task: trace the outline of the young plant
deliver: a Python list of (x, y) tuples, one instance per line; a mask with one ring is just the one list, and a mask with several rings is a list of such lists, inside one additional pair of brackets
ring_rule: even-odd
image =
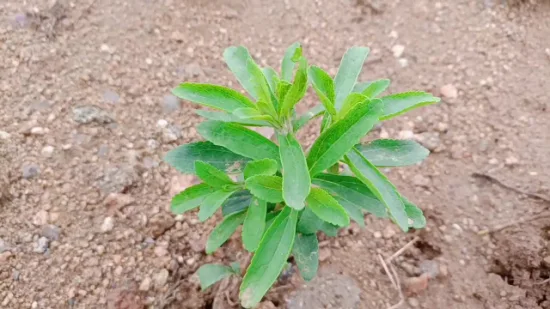
[[(281, 74), (269, 67), (259, 68), (245, 47), (230, 47), (223, 53), (226, 63), (249, 96), (225, 87), (207, 84), (185, 83), (174, 89), (173, 93), (183, 99), (211, 108), (215, 111), (198, 110), (197, 114), (209, 119), (198, 126), (198, 131), (205, 141), (182, 145), (167, 154), (165, 160), (182, 173), (196, 175), (204, 182), (188, 188), (173, 198), (171, 206), (173, 213), (180, 214), (199, 207), (198, 219), (205, 222), (221, 208), (224, 219), (213, 231), (207, 240), (206, 253), (211, 254), (228, 240), (241, 224), (243, 248), (254, 254), (240, 286), (240, 300), (243, 307), (250, 308), (258, 304), (280, 275), (289, 257), (293, 256), (302, 277), (309, 281), (315, 276), (318, 266), (318, 231), (336, 237), (338, 229), (350, 225), (350, 219), (364, 226), (364, 212), (393, 221), (403, 232), (424, 227), (425, 219), (421, 210), (401, 195), (378, 168), (383, 167), (395, 167), (416, 164), (428, 156), (429, 151), (414, 141), (382, 139), (363, 145), (358, 142), (378, 123), (392, 118), (415, 108), (439, 102), (439, 98), (424, 92), (406, 92), (380, 97), (391, 81), (384, 79), (368, 82), (356, 82), (370, 49), (363, 47), (353, 47), (346, 52), (334, 79), (321, 68), (309, 65), (299, 44), (294, 44), (287, 49), (282, 61)], [(306, 155), (296, 136), (296, 132), (315, 117), (323, 117), (320, 135)], [(221, 265), (205, 265), (198, 270), (204, 288), (236, 272), (233, 268)], [(305, 95), (309, 84), (313, 87), (321, 104), (302, 115), (297, 115), (295, 108)], [(249, 128), (262, 126), (275, 128), (277, 144)], [(339, 175), (340, 163), (347, 165), (354, 176)]]

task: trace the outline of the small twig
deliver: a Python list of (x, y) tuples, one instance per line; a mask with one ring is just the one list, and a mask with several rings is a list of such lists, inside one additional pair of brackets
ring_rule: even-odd
[(496, 227), (488, 230), (483, 230), (479, 232), (478, 231), (478, 235), (485, 235), (491, 233), (497, 232), (515, 225), (517, 225), (536, 220), (543, 218), (550, 217), (550, 213), (540, 213), (529, 217), (513, 221)]
[(238, 305), (238, 303), (232, 301), (228, 290), (226, 290), (225, 293), (226, 299), (228, 304), (232, 307), (234, 307)]
[(379, 253), (378, 256), (378, 257), (385, 271), (391, 282), (395, 289), (396, 287), (396, 290), (398, 286), (396, 282), (390, 272), (388, 268), (386, 263), (383, 258)]
[(550, 282), (550, 278), (549, 278), (547, 279), (546, 279), (540, 282), (534, 283), (534, 285), (542, 285), (547, 283)]
[(404, 303), (405, 299), (404, 295), (403, 294), (400, 282), (399, 277), (396, 271), (394, 266), (391, 263), (389, 264), (393, 275), (395, 277), (397, 284), (397, 289), (399, 294), (400, 300), (398, 303), (388, 308), (389, 309), (396, 309), (398, 308)]
[(531, 198), (534, 199), (548, 203), (550, 203), (550, 198), (547, 197), (539, 194), (527, 192), (516, 188), (507, 184), (504, 183), (498, 179), (492, 176), (485, 174), (475, 172), (477, 173), (472, 173), (472, 177), (483, 179), (496, 184), (506, 189), (511, 190), (519, 194), (521, 194)]
[(419, 236), (415, 236), (412, 240), (405, 245), (393, 254), (393, 255), (386, 259), (386, 263), (390, 264), (392, 260), (399, 256), (405, 251), (412, 246), (415, 242), (419, 240)]

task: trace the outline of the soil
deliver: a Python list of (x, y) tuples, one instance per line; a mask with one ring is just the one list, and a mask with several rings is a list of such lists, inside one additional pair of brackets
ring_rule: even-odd
[[(429, 223), (425, 230), (402, 234), (387, 222), (366, 217), (366, 229), (354, 226), (342, 231), (340, 237), (323, 239), (320, 255), (324, 294), (315, 302), (308, 302), (313, 286), (302, 283), (292, 267), (267, 297), (261, 308), (284, 308), (301, 304), (299, 308), (349, 308), (388, 308), (401, 300), (377, 256), (388, 257), (415, 237), (420, 239), (393, 261), (405, 299), (399, 308), (537, 309), (550, 307), (550, 216), (546, 216), (550, 202), (550, 84), (550, 6), (544, 1), (452, 0), (385, 1), (365, 0), (244, 1), (228, 0), (87, 0), (75, 1), (5, 0), (0, 2), (0, 103), (0, 308), (107, 308), (111, 309), (172, 308), (231, 308), (237, 283), (229, 281), (202, 293), (194, 273), (203, 263), (245, 261), (238, 235), (211, 257), (204, 253), (204, 241), (220, 217), (200, 225), (194, 213), (175, 217), (167, 211), (171, 195), (197, 180), (180, 175), (161, 161), (164, 153), (178, 145), (199, 139), (194, 126), (201, 121), (192, 111), (194, 106), (170, 96), (169, 90), (182, 81), (199, 81), (238, 87), (221, 58), (225, 47), (240, 44), (247, 46), (262, 65), (277, 67), (285, 48), (296, 40), (302, 42), (308, 59), (335, 74), (342, 53), (352, 45), (369, 46), (372, 50), (360, 80), (391, 77), (391, 92), (419, 89), (443, 96), (442, 103), (385, 123), (374, 132), (374, 136), (418, 139), (433, 151), (431, 156), (419, 166), (384, 170), (404, 195), (424, 209)], [(303, 131), (303, 141), (310, 142), (315, 126)], [(315, 97), (311, 94), (305, 102), (312, 105)]]

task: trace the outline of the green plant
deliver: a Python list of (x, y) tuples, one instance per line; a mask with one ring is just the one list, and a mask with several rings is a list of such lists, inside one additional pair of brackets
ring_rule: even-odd
[[(364, 145), (358, 143), (378, 122), (392, 118), (418, 107), (436, 103), (440, 99), (424, 92), (409, 92), (379, 97), (389, 85), (390, 81), (385, 79), (363, 83), (356, 83), (369, 49), (362, 47), (353, 47), (346, 52), (334, 79), (318, 66), (309, 66), (298, 43), (288, 48), (282, 61), (281, 76), (272, 68), (259, 68), (245, 47), (229, 47), (224, 53), (225, 61), (249, 96), (225, 87), (206, 84), (184, 83), (172, 91), (178, 97), (217, 110), (213, 111), (198, 110), (198, 114), (209, 119), (198, 126), (198, 131), (206, 141), (182, 145), (168, 153), (165, 160), (182, 173), (197, 175), (204, 182), (187, 189), (174, 197), (171, 204), (173, 213), (180, 214), (200, 206), (199, 219), (205, 221), (221, 208), (224, 218), (208, 238), (205, 251), (209, 254), (221, 247), (241, 224), (244, 249), (254, 253), (240, 287), (240, 300), (243, 307), (249, 308), (257, 305), (278, 277), (292, 254), (303, 279), (310, 280), (315, 276), (318, 266), (318, 248), (317, 231), (334, 237), (339, 229), (349, 225), (351, 219), (364, 226), (364, 211), (381, 218), (389, 218), (405, 232), (412, 228), (424, 228), (425, 219), (421, 210), (399, 194), (393, 184), (379, 171), (378, 167), (394, 167), (415, 164), (427, 157), (430, 151), (413, 141), (381, 139)], [(323, 116), (320, 135), (314, 143), (306, 156), (296, 137), (296, 132), (312, 119)], [(205, 265), (198, 272), (204, 288), (221, 278), (238, 273), (232, 268), (221, 265)], [(295, 106), (305, 95), (310, 83), (322, 103), (301, 116), (296, 115)], [(276, 132), (277, 144), (248, 127), (271, 126)], [(347, 165), (354, 176), (340, 175), (340, 163)]]

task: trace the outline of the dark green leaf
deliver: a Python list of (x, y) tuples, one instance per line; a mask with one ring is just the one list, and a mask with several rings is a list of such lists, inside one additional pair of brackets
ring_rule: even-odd
[(231, 178), (222, 171), (218, 169), (214, 166), (205, 162), (196, 160), (195, 163), (195, 169), (198, 177), (206, 183), (211, 186), (216, 188), (220, 188), (226, 185), (230, 185), (234, 183)]
[(355, 148), (369, 161), (375, 166), (392, 167), (412, 165), (420, 162), (426, 158), (429, 154), (429, 150), (425, 148), (415, 141), (409, 140), (398, 140), (380, 139), (364, 145), (356, 145)]
[(277, 172), (278, 166), (276, 161), (271, 159), (261, 159), (263, 160), (258, 160), (250, 162), (247, 164), (244, 170), (244, 175), (245, 179), (249, 178), (256, 175), (265, 175), (272, 176)]
[(242, 238), (243, 244), (246, 250), (250, 252), (254, 252), (257, 248), (259, 244), (265, 229), (265, 223), (267, 209), (267, 205), (266, 201), (255, 198), (252, 201), (252, 202), (247, 211), (246, 217), (244, 221), (242, 232)]
[(225, 122), (231, 122), (240, 124), (246, 126), (271, 126), (270, 122), (260, 120), (244, 119), (239, 118), (239, 117), (232, 114), (229, 114), (225, 112), (218, 112), (203, 110), (195, 110), (195, 113), (207, 119), (211, 120), (215, 120)]
[(224, 218), (224, 219), (210, 234), (206, 244), (206, 253), (209, 254), (213, 253), (215, 251), (227, 241), (235, 231), (239, 225), (243, 223), (247, 212), (241, 212), (232, 214)]
[(313, 279), (317, 273), (319, 262), (319, 253), (318, 240), (316, 234), (308, 235), (297, 234), (295, 240), (292, 252), (294, 259), (302, 277), (305, 281), (309, 281)]
[(212, 193), (206, 197), (201, 205), (198, 216), (200, 221), (204, 221), (211, 217), (216, 211), (218, 209), (221, 207), (222, 203), (228, 199), (234, 192), (231, 191), (219, 190)]
[(214, 192), (214, 189), (206, 184), (200, 184), (186, 188), (184, 191), (174, 196), (171, 202), (171, 211), (176, 214), (182, 214), (187, 211), (192, 209), (198, 207), (203, 201), (210, 193)]
[(278, 134), (279, 148), (283, 171), (283, 197), (286, 205), (298, 210), (302, 209), (305, 205), (304, 202), (310, 191), (311, 181), (308, 170), (306, 159), (301, 146), (292, 133), (285, 134), (287, 135)]
[(207, 121), (202, 123), (198, 127), (198, 132), (207, 140), (217, 145), (222, 146), (238, 154), (255, 159), (271, 158), (280, 163), (278, 146), (267, 138), (256, 132), (237, 124), (217, 121)]
[(241, 190), (232, 194), (222, 205), (222, 212), (223, 216), (227, 216), (233, 213), (240, 212), (248, 208), (251, 202), (253, 195), (247, 190)]
[(304, 96), (306, 92), (308, 84), (307, 77), (308, 79), (307, 68), (307, 61), (303, 58), (301, 60), (293, 82), (285, 96), (281, 106), (280, 115), (284, 116), (288, 116), (291, 112), (294, 107)]
[(243, 87), (254, 99), (258, 99), (259, 95), (257, 91), (257, 86), (256, 81), (254, 77), (249, 70), (249, 58), (251, 61), (252, 58), (246, 48), (242, 46), (234, 46), (226, 49), (224, 52), (223, 56), (229, 68), (233, 73), (236, 77), (239, 82)]
[(255, 196), (268, 202), (274, 203), (283, 202), (282, 187), (282, 178), (277, 176), (257, 175), (246, 179), (246, 188)]
[(362, 210), (354, 204), (343, 198), (339, 196), (334, 196), (335, 200), (344, 208), (351, 219), (358, 223), (361, 227), (365, 226), (364, 220), (364, 216)]
[(233, 272), (235, 274), (240, 276), (241, 272), (240, 265), (240, 263), (236, 261), (237, 262), (232, 262), (230, 265)]
[(309, 70), (309, 76), (312, 82), (312, 84), (316, 92), (319, 97), (321, 102), (327, 111), (332, 115), (336, 115), (336, 110), (334, 106), (335, 96), (334, 87), (334, 83), (330, 75), (320, 68), (315, 66), (311, 66)]
[(331, 223), (338, 226), (348, 226), (350, 222), (349, 216), (347, 214), (344, 208), (327, 192), (322, 189), (318, 188), (312, 188), (310, 193), (307, 199), (308, 206), (313, 212), (316, 215), (324, 221)]
[(378, 122), (378, 118), (382, 112), (382, 102), (376, 99), (371, 101), (366, 101), (359, 104), (349, 112), (347, 116), (333, 125), (320, 135), (313, 145), (309, 153), (307, 160), (311, 175), (313, 176), (324, 171), (342, 158), (364, 135), (370, 131), (374, 124)]
[(336, 76), (334, 80), (335, 92), (335, 106), (336, 110), (340, 110), (344, 100), (351, 92), (362, 69), (365, 60), (369, 52), (369, 49), (365, 47), (352, 47), (345, 53), (342, 59)]
[(428, 93), (424, 92), (406, 92), (382, 97), (381, 99), (384, 105), (384, 112), (380, 119), (381, 120), (386, 120), (394, 117), (416, 108), (437, 103), (440, 101), (440, 98), (434, 96)]
[(224, 147), (218, 146), (210, 142), (197, 142), (179, 146), (166, 154), (164, 160), (180, 172), (186, 174), (195, 174), (195, 161), (202, 161), (210, 164), (228, 173), (241, 173), (245, 165), (250, 159), (237, 154)]
[(277, 279), (282, 270), (285, 265), (293, 247), (295, 237), (297, 217), (297, 212), (286, 206), (265, 233), (256, 252), (253, 257), (240, 287), (240, 293), (241, 305), (246, 308), (252, 308), (258, 304), (269, 289)]
[(357, 93), (351, 93), (344, 101), (344, 102), (340, 111), (338, 114), (337, 120), (345, 118), (349, 111), (353, 109), (355, 107), (360, 103), (370, 100), (369, 98), (361, 94)]
[(330, 237), (336, 237), (338, 234), (339, 227), (335, 225), (331, 224), (327, 222), (323, 222), (320, 227), (320, 231), (321, 231)]
[(308, 206), (302, 212), (299, 220), (297, 226), (297, 232), (308, 235), (316, 233), (320, 228), (323, 222), (319, 217), (318, 218)]
[(354, 92), (358, 92), (370, 98), (374, 98), (378, 97), (381, 93), (385, 91), (390, 84), (390, 80), (386, 79), (382, 79), (371, 82), (361, 83), (356, 84), (354, 88)]
[(235, 90), (220, 86), (207, 84), (184, 83), (171, 91), (174, 95), (182, 99), (206, 106), (229, 112), (232, 112), (236, 109), (240, 108), (253, 107), (255, 106), (253, 102), (245, 96)]
[(404, 204), (399, 194), (391, 182), (371, 163), (360, 154), (361, 153), (354, 149), (348, 153), (346, 161), (352, 171), (374, 194), (378, 199), (384, 203), (390, 215), (404, 232), (408, 231), (408, 218), (406, 213)]
[(292, 75), (295, 65), (295, 61), (292, 59), (296, 53), (297, 49), (301, 49), (301, 45), (299, 43), (295, 43), (288, 47), (286, 51), (282, 62), (281, 75), (281, 79), (285, 81), (290, 82), (292, 77)]
[(205, 264), (198, 269), (198, 274), (201, 287), (203, 291), (209, 287), (217, 282), (222, 280), (234, 274), (233, 270), (229, 267), (219, 264)]
[(426, 218), (425, 218), (422, 210), (412, 203), (406, 199), (402, 198), (405, 206), (405, 210), (409, 219), (409, 226), (416, 229), (421, 229), (425, 227), (426, 225)]

